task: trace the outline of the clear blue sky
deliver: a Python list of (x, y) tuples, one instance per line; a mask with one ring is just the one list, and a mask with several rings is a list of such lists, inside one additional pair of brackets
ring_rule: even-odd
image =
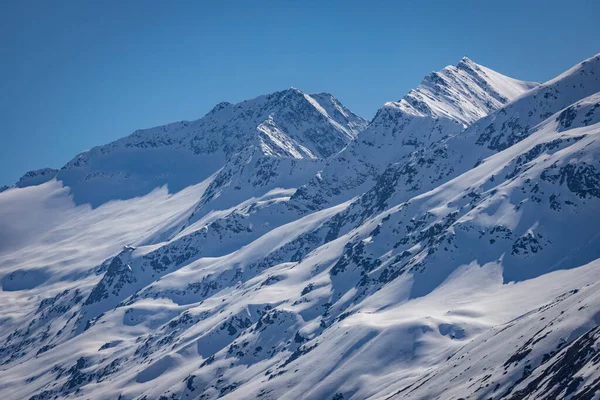
[(80, 151), (125, 136), (134, 130), (184, 119), (198, 119), (220, 100), (234, 102), (293, 86), (306, 92), (329, 91), (360, 115), (370, 119), (385, 101), (399, 99), (428, 73), (457, 62), (464, 54), (481, 64), (520, 79), (544, 81), (600, 51), (600, 1), (424, 1), (417, 5), (410, 1), (210, 1), (41, 1), (15, 0), (0, 3), (0, 184), (11, 184), (27, 171), (47, 166), (59, 168)]

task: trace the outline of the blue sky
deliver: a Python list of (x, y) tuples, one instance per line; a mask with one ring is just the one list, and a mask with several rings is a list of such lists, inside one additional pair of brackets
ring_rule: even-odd
[(179, 1), (20, 1), (0, 3), (0, 184), (12, 184), (26, 171), (48, 166), (58, 168), (82, 150), (128, 135), (134, 130), (184, 119), (198, 119), (220, 101), (235, 102), (292, 86), (307, 92), (329, 91), (355, 112), (369, 119), (385, 101), (398, 99), (430, 72), (455, 63), (465, 54), (479, 63), (515, 78), (546, 81), (578, 62), (600, 52), (600, 1), (430, 1), (426, 2), (392, 1), (233, 1), (229, 2)]

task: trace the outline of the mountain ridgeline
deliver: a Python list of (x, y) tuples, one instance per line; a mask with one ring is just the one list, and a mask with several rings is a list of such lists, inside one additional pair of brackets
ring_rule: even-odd
[(220, 103), (202, 118), (138, 131), (122, 139), (81, 153), (59, 170), (48, 168), (27, 173), (16, 184), (0, 191), (0, 391), (6, 399), (94, 398), (99, 399), (457, 399), (600, 399), (600, 120), (600, 55), (593, 56), (544, 84), (512, 79), (466, 58), (430, 75), (400, 100), (385, 103), (370, 123), (353, 113), (329, 93), (307, 94), (293, 88), (238, 103)]

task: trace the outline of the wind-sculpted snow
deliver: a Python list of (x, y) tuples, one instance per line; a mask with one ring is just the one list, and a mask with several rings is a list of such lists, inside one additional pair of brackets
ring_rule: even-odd
[(342, 151), (331, 159), (319, 174), (300, 190), (296, 196), (298, 200), (308, 206), (321, 207), (325, 204), (334, 204), (339, 201), (344, 201), (362, 193), (370, 188), (376, 178), (390, 163), (394, 163), (416, 151), (425, 151), (428, 147), (444, 138), (458, 134), (478, 119), (485, 116), (539, 84), (515, 80), (497, 73), (464, 57), (457, 66), (448, 66), (441, 71), (428, 75), (419, 86), (398, 102), (388, 102), (378, 112), (365, 131)]
[(235, 104), (220, 103), (204, 117), (192, 122), (184, 121), (144, 130), (139, 130), (127, 137), (105, 145), (96, 147), (80, 154), (58, 171), (48, 169), (27, 173), (16, 186), (36, 184), (55, 178), (69, 187), (76, 203), (89, 203), (94, 207), (114, 199), (127, 199), (146, 194), (156, 188), (166, 185), (171, 193), (177, 192), (190, 185), (199, 183), (216, 172), (240, 152), (250, 147), (256, 148), (256, 152), (272, 157), (281, 157), (301, 160), (320, 159), (338, 152), (352, 140), (366, 125), (366, 121), (347, 110), (333, 96), (321, 93), (315, 96), (318, 100), (294, 88)]
[(481, 165), (431, 191), (394, 206), (395, 194), (385, 193), (384, 188), (402, 187), (382, 179), (376, 187), (348, 209), (344, 218), (352, 226), (359, 225), (358, 234), (344, 256), (332, 271), (332, 275), (349, 274), (365, 292), (370, 285), (378, 286), (403, 274), (415, 273), (412, 296), (424, 296), (439, 284), (459, 265), (475, 259), (483, 263), (502, 260), (505, 281), (533, 278), (554, 269), (575, 267), (597, 259), (598, 238), (596, 232), (595, 212), (600, 206), (595, 188), (598, 183), (598, 124), (560, 132), (556, 130), (557, 123), (555, 115), (542, 129), (510, 149), (489, 158)]
[(386, 103), (368, 126), (328, 94), (306, 95), (294, 88), (237, 104), (221, 103), (201, 120), (149, 129), (80, 155), (59, 172), (48, 169), (27, 173), (17, 185), (0, 192), (0, 327), (0, 391), (6, 399), (92, 398), (105, 399), (452, 399), (594, 399), (600, 395), (598, 343), (600, 260), (600, 84), (597, 55), (542, 85), (513, 80), (466, 59), (431, 75), (399, 102)]
[(416, 90), (412, 90), (402, 99), (396, 103), (388, 103), (388, 107), (395, 107), (407, 114), (418, 116), (433, 116), (451, 119), (467, 126), (518, 97), (525, 92), (539, 85), (531, 82), (519, 81), (500, 74), (476, 63), (465, 57), (455, 66), (449, 66), (440, 71), (428, 75)]
[[(498, 137), (505, 137), (517, 132), (512, 141), (511, 146), (544, 128), (547, 124), (553, 124), (551, 128), (560, 132), (579, 126), (583, 127), (592, 125), (598, 122), (598, 109), (600, 85), (597, 74), (593, 72), (600, 64), (600, 59), (596, 56), (579, 65), (592, 71), (581, 73), (577, 67), (562, 75), (562, 80), (554, 80), (540, 86), (540, 91), (549, 86), (571, 87), (574, 74), (586, 89), (575, 93), (568, 92), (568, 99), (564, 101), (563, 97), (551, 98), (534, 107), (545, 117), (542, 119), (521, 109), (524, 105), (537, 103), (539, 96), (538, 89), (528, 92), (518, 99), (486, 117), (482, 118), (465, 130), (447, 137), (399, 157), (398, 161), (388, 166), (377, 178), (377, 183), (362, 197), (361, 202), (369, 204), (370, 212), (379, 211), (433, 189), (481, 164), (502, 149), (488, 148), (481, 143), (480, 133), (498, 124)], [(556, 143), (535, 145), (528, 154), (521, 157), (520, 163), (540, 152), (548, 146), (553, 147), (564, 140), (558, 138)], [(527, 118), (529, 127), (525, 130), (519, 130), (509, 123), (500, 121), (514, 120)], [(501, 179), (512, 178), (508, 175)]]
[(599, 92), (600, 88), (600, 56), (597, 55), (577, 65), (558, 77), (534, 89), (506, 107), (487, 118), (480, 121), (472, 128), (471, 135), (478, 135), (477, 144), (497, 151), (506, 149), (530, 134), (531, 129), (544, 120), (560, 110), (566, 108), (581, 99)]

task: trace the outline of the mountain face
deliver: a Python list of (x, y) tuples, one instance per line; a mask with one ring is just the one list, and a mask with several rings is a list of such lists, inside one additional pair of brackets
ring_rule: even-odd
[(329, 94), (307, 95), (294, 88), (237, 104), (221, 103), (199, 120), (134, 132), (128, 137), (81, 154), (60, 170), (45, 169), (28, 173), (14, 186), (0, 192), (0, 323), (0, 390), (6, 399), (96, 398), (105, 399), (403, 399), (597, 399), (600, 395), (600, 290), (600, 84), (600, 58), (598, 54), (544, 84), (530, 83), (509, 78), (466, 59), (429, 76), (398, 102), (387, 102), (368, 125)]
[(447, 118), (460, 123), (465, 127), (518, 97), (525, 92), (537, 86), (536, 83), (519, 81), (503, 75), (475, 63), (465, 56), (456, 66), (448, 66), (439, 72), (435, 72), (427, 76), (416, 90), (412, 90), (398, 102), (386, 103), (386, 106), (399, 109), (405, 114), (417, 116)]
[(398, 102), (388, 102), (380, 109), (367, 129), (343, 151), (331, 159), (321, 173), (298, 192), (298, 197), (302, 196), (307, 203), (329, 204), (349, 199), (365, 191), (390, 163), (394, 163), (406, 155), (422, 150), (446, 137), (458, 134), (471, 124), (538, 85), (537, 83), (519, 81), (505, 76), (477, 64), (465, 57), (455, 66), (448, 66), (439, 72), (435, 72), (427, 76), (416, 89), (411, 91)]
[(284, 158), (298, 160), (322, 160), (341, 150), (366, 126), (366, 121), (347, 110), (333, 96), (322, 93), (312, 97), (293, 88), (236, 104), (220, 103), (203, 118), (192, 122), (184, 121), (154, 128), (137, 131), (127, 137), (105, 145), (96, 147), (77, 156), (56, 173), (49, 169), (31, 172), (22, 179), (17, 186), (23, 186), (29, 182), (36, 184), (55, 178), (71, 188), (74, 200), (77, 204), (88, 203), (95, 207), (110, 200), (127, 199), (145, 194), (162, 185), (168, 185), (169, 192), (175, 192), (206, 179), (237, 157), (237, 163), (244, 163), (247, 157), (258, 159)]

